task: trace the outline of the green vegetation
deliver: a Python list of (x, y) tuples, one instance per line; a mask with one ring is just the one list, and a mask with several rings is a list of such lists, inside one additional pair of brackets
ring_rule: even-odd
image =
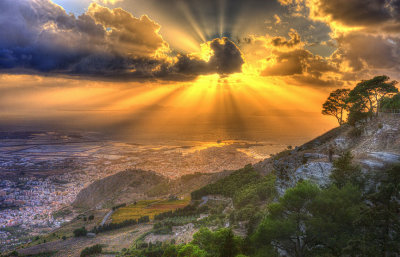
[(351, 152), (347, 151), (341, 155), (338, 159), (334, 161), (334, 169), (333, 169), (330, 177), (335, 185), (340, 188), (349, 183), (349, 182), (362, 188), (364, 183), (363, 178), (360, 167), (356, 165), (352, 164), (353, 157)]
[(109, 231), (126, 227), (134, 225), (141, 223), (147, 223), (148, 221), (148, 215), (145, 219), (143, 216), (140, 220), (140, 223), (139, 221), (134, 219), (132, 220), (126, 220), (120, 223), (112, 223), (101, 225), (103, 226), (94, 227), (92, 231), (90, 232), (96, 233), (100, 233)]
[(374, 113), (378, 113), (378, 111), (382, 111), (400, 108), (399, 94), (394, 95), (399, 92), (396, 87), (397, 81), (391, 81), (388, 76), (382, 75), (384, 76), (377, 76), (369, 80), (362, 81), (355, 86), (352, 90), (346, 89), (338, 89), (332, 92), (322, 107), (322, 114), (334, 116), (338, 121), (339, 125), (344, 124), (344, 118), (347, 113), (347, 121), (351, 126), (368, 119), (373, 116)]
[(379, 107), (380, 105), (380, 110), (386, 112), (384, 111), (400, 110), (400, 92), (392, 97), (383, 97), (380, 102)]
[(234, 194), (233, 199), (235, 207), (239, 209), (249, 205), (255, 205), (260, 202), (273, 200), (276, 196), (275, 182), (276, 178), (272, 174), (263, 178), (259, 178), (258, 181), (253, 182), (248, 184), (244, 187), (238, 189), (236, 193)]
[(182, 217), (189, 216), (195, 216), (208, 210), (208, 206), (198, 207), (194, 204), (190, 204), (192, 205), (188, 205), (183, 208), (179, 209), (177, 209), (174, 211), (170, 211), (164, 212), (154, 216), (154, 220), (162, 220), (168, 218), (179, 217), (184, 216)]
[(87, 232), (88, 232), (85, 227), (80, 228), (76, 229), (73, 232), (73, 233), (75, 237), (79, 237), (86, 236)]
[(354, 181), (352, 176), (347, 176), (340, 188), (334, 184), (324, 190), (307, 182), (301, 182), (294, 188), (287, 191), (284, 197), (280, 199), (278, 203), (270, 205), (268, 216), (262, 222), (252, 237), (255, 249), (259, 249), (265, 246), (286, 250), (291, 256), (393, 256), (400, 251), (400, 218), (398, 214), (400, 207), (400, 165), (379, 174), (375, 181), (379, 187), (363, 191), (356, 180), (356, 185), (352, 183)]
[(341, 126), (344, 122), (344, 117), (347, 106), (346, 100), (347, 100), (350, 90), (348, 89), (338, 89), (330, 93), (330, 95), (326, 101), (323, 105), (323, 107), (322, 114), (327, 115), (331, 115), (335, 117)]
[[(249, 256), (260, 257), (279, 256), (278, 252), (286, 252), (287, 256), (303, 257), (332, 256), (396, 256), (400, 251), (400, 178), (400, 166), (395, 166), (386, 170), (377, 172), (375, 176), (365, 177), (358, 166), (352, 163), (352, 156), (348, 151), (334, 162), (334, 169), (331, 176), (332, 184), (322, 188), (308, 181), (301, 181), (294, 188), (288, 189), (280, 199), (276, 200), (276, 193), (274, 189), (275, 176), (257, 177), (249, 166), (215, 183), (196, 191), (195, 197), (198, 198), (211, 193), (232, 197), (235, 209), (225, 214), (225, 205), (209, 205), (208, 217), (199, 222), (189, 219), (181, 220), (168, 216), (162, 216), (155, 227), (163, 229), (188, 222), (210, 226), (209, 221), (225, 221), (227, 218), (232, 221), (230, 227), (234, 227), (238, 219), (248, 221), (248, 234), (243, 237), (235, 236), (231, 228), (221, 228), (225, 223), (217, 224), (220, 228), (212, 231), (204, 227), (194, 234), (193, 239), (190, 243), (178, 245), (170, 243), (151, 245), (142, 244), (138, 247), (125, 251), (121, 256), (143, 256), (176, 257), (182, 256), (227, 257)], [(234, 184), (237, 188), (236, 192), (230, 191)]]
[(315, 185), (305, 181), (299, 183), (295, 188), (289, 189), (283, 197), (276, 203), (269, 206), (269, 212), (267, 216), (261, 223), (252, 237), (252, 241), (254, 244), (253, 252), (257, 254), (265, 248), (269, 250), (274, 249), (280, 249), (285, 251), (291, 256), (343, 256), (343, 251), (346, 247), (356, 229), (355, 223), (360, 214), (360, 210), (364, 207), (359, 189), (351, 185), (347, 185), (341, 189), (332, 186), (324, 190), (320, 189)]
[(81, 251), (80, 257), (83, 257), (90, 256), (102, 253), (102, 247), (103, 249), (102, 245), (98, 244), (94, 245), (90, 247), (87, 247)]
[(203, 196), (212, 195), (222, 195), (228, 197), (233, 197), (237, 191), (242, 189), (247, 185), (255, 183), (261, 178), (261, 175), (256, 172), (251, 165), (247, 165), (242, 169), (238, 170), (234, 172), (230, 175), (226, 177), (204, 187), (191, 193), (192, 200), (200, 200)]
[(206, 228), (202, 228), (198, 232), (194, 234), (192, 243), (177, 245), (171, 244), (144, 244), (136, 249), (127, 250), (121, 253), (122, 256), (149, 257), (208, 257), (214, 256), (219, 257), (234, 257), (242, 251), (244, 241), (241, 237), (235, 236), (232, 230), (228, 228), (223, 228), (213, 232)]

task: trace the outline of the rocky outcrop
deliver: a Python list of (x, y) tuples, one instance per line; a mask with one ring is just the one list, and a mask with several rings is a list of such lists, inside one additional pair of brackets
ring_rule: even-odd
[(330, 182), (330, 176), (333, 166), (329, 159), (329, 154), (334, 160), (342, 153), (346, 151), (351, 151), (354, 157), (354, 161), (360, 165), (364, 172), (381, 169), (388, 165), (396, 163), (400, 163), (400, 117), (396, 116), (388, 116), (384, 117), (378, 117), (364, 125), (356, 127), (346, 125), (336, 128), (313, 140), (293, 150), (287, 150), (256, 164), (255, 167), (260, 173), (265, 174), (273, 172), (277, 175), (277, 190), (282, 196), (287, 188), (294, 187), (299, 180), (309, 180), (322, 186)]

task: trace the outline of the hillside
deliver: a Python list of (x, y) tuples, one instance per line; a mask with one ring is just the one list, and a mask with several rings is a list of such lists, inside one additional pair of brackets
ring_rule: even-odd
[(108, 208), (123, 203), (128, 203), (136, 201), (163, 197), (167, 197), (173, 195), (181, 195), (188, 194), (192, 191), (230, 174), (229, 171), (205, 174), (201, 173), (197, 173), (183, 176), (177, 179), (171, 180), (156, 173), (151, 171), (135, 170), (127, 170), (110, 176), (93, 183), (79, 192), (72, 206), (79, 208), (91, 209), (98, 208)]
[[(230, 256), (300, 256), (304, 257), (331, 256), (397, 256), (400, 251), (400, 200), (400, 126), (399, 117), (394, 115), (376, 118), (366, 123), (354, 127), (343, 125), (299, 147), (282, 152), (253, 166), (249, 165), (231, 174), (192, 193), (195, 207), (194, 211), (186, 210), (166, 214), (154, 226), (153, 232), (144, 238), (144, 242), (149, 243), (148, 247), (137, 248), (133, 247), (122, 252), (122, 256)], [(182, 239), (173, 235), (182, 228), (189, 232)], [(181, 222), (188, 215), (197, 215), (183, 227)]]
[(325, 185), (329, 183), (329, 179), (333, 166), (329, 159), (329, 151), (331, 151), (333, 159), (338, 158), (339, 155), (349, 150), (354, 157), (354, 161), (360, 165), (365, 173), (369, 170), (383, 168), (389, 164), (400, 162), (400, 117), (393, 115), (384, 115), (386, 116), (377, 117), (365, 124), (354, 127), (347, 125), (343, 125), (332, 130), (303, 145), (292, 150), (287, 150), (254, 165), (255, 169), (264, 175), (272, 172), (276, 172), (277, 178), (277, 188), (281, 196), (287, 188), (294, 187), (299, 180), (309, 180), (320, 185)]
[(166, 178), (163, 177), (154, 172), (138, 170), (127, 170), (113, 175), (97, 181), (80, 191), (73, 203), (73, 207), (86, 208), (103, 208), (103, 206), (108, 204), (111, 206), (123, 202), (129, 198), (131, 201), (146, 198), (145, 192), (150, 188), (167, 181)]

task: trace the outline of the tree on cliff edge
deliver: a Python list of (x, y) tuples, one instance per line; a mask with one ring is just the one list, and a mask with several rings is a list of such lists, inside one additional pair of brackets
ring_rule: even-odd
[(323, 107), (322, 114), (326, 115), (330, 115), (335, 117), (340, 125), (344, 124), (344, 119), (345, 113), (347, 106), (346, 101), (348, 97), (350, 90), (348, 89), (338, 89), (330, 93), (330, 95), (326, 101), (323, 105)]

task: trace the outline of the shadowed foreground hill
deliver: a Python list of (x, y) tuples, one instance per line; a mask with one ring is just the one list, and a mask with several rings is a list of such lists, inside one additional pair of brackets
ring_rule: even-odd
[(200, 173), (185, 175), (175, 180), (171, 180), (163, 176), (151, 171), (135, 170), (127, 170), (110, 176), (93, 183), (79, 192), (72, 206), (79, 208), (95, 208), (110, 207), (122, 203), (127, 203), (139, 200), (155, 198), (173, 195), (177, 195), (188, 194), (194, 190), (213, 182), (230, 174), (230, 171), (206, 174)]
[(150, 188), (167, 181), (164, 177), (154, 172), (138, 170), (127, 170), (97, 181), (80, 191), (76, 199), (73, 204), (74, 207), (89, 208), (100, 207), (104, 204), (116, 201), (121, 202), (125, 192), (129, 192), (131, 199), (141, 199), (146, 197), (145, 193)]

